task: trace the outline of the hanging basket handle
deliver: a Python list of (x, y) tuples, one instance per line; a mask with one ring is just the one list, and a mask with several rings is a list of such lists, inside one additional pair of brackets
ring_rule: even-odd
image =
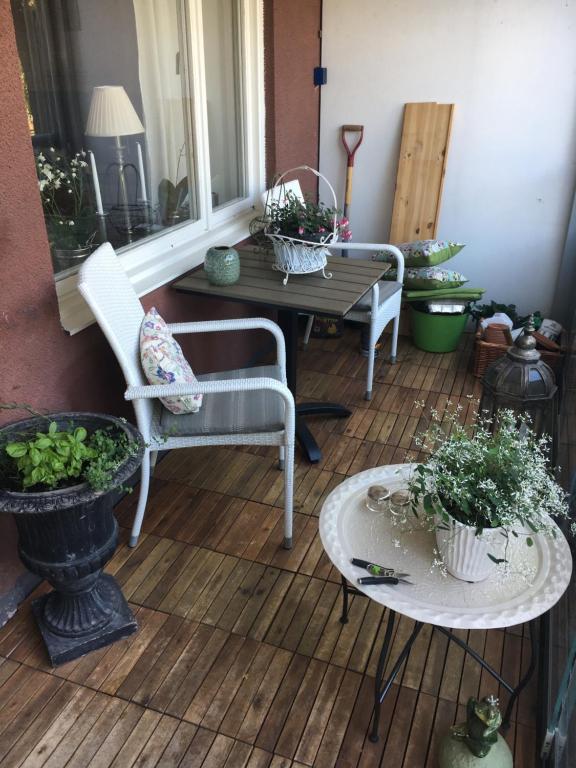
[(302, 165), (290, 169), (281, 174), (275, 181), (272, 190), (282, 186), (283, 186), (283, 180), (287, 175), (300, 170), (308, 171), (315, 175), (318, 178), (323, 180), (330, 190), (333, 200), (333, 207), (334, 211), (333, 222), (333, 232), (335, 237), (337, 233), (337, 200), (335, 192), (332, 186), (326, 177), (318, 171), (311, 167), (306, 165)]
[(325, 182), (331, 193), (333, 200), (333, 207), (337, 208), (337, 200), (335, 192), (332, 186), (326, 177), (318, 171), (306, 165), (301, 165), (288, 170), (281, 174), (276, 180), (274, 184), (274, 188), (282, 185), (282, 181), (287, 175), (300, 170), (308, 171), (312, 173), (317, 177)]

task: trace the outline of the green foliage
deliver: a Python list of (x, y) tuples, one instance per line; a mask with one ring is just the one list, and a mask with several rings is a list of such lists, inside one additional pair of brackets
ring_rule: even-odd
[(49, 423), (47, 432), (37, 432), (33, 438), (8, 443), (5, 447), (5, 452), (12, 461), (12, 468), (23, 491), (34, 488), (39, 490), (60, 488), (86, 481), (95, 490), (103, 491), (113, 487), (112, 476), (116, 470), (137, 448), (129, 439), (128, 435), (122, 432), (118, 433), (111, 427), (96, 430), (90, 435), (84, 427), (71, 427), (67, 429), (59, 430), (57, 423), (53, 421)]
[[(427, 463), (417, 465), (410, 485), (415, 508), (421, 504), (421, 513), (436, 528), (449, 523), (450, 516), (465, 525), (474, 526), (480, 535), (484, 529), (502, 528), (504, 536), (518, 536), (518, 529), (553, 535), (555, 530), (549, 517), (569, 518), (566, 494), (551, 475), (548, 467), (550, 440), (535, 435), (527, 418), (506, 410), (500, 411), (494, 432), (490, 420), (481, 416), (474, 425), (463, 425), (458, 421), (459, 409), (454, 412), (441, 414), (432, 410), (432, 422), (426, 431), (415, 438), (417, 445), (432, 454)], [(533, 538), (522, 532), (528, 546), (533, 546)]]
[(95, 451), (95, 455), (87, 464), (83, 475), (91, 487), (96, 490), (103, 491), (109, 489), (112, 485), (112, 477), (115, 472), (126, 459), (137, 451), (137, 445), (131, 441), (125, 432), (115, 433), (112, 427), (102, 430), (96, 430), (89, 438), (90, 449)]
[[(518, 328), (526, 324), (530, 316), (529, 315), (523, 316), (518, 315), (516, 304), (505, 304), (492, 301), (487, 304), (476, 304), (471, 311), (472, 316), (476, 319), (485, 318), (489, 318), (498, 312), (506, 314), (512, 320), (514, 328)], [(533, 315), (535, 327), (538, 329), (542, 321), (542, 317), (540, 311), (535, 311)]]
[(340, 218), (340, 212), (336, 209), (327, 207), (322, 203), (316, 204), (309, 200), (303, 202), (289, 190), (282, 201), (274, 201), (267, 206), (268, 225), (266, 230), (272, 234), (278, 234), (298, 239), (319, 241), (320, 239), (324, 240), (336, 230), (337, 235), (343, 240), (349, 240), (351, 236), (348, 219)]
[(188, 178), (184, 177), (175, 185), (168, 179), (162, 179), (158, 186), (158, 196), (161, 219), (165, 226), (170, 226), (176, 223), (181, 219), (185, 219), (189, 218), (189, 211), (186, 207), (186, 203), (189, 191), (188, 186)]

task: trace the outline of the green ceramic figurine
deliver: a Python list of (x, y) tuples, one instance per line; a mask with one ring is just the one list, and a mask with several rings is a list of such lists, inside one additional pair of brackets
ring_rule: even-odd
[(502, 721), (497, 699), (491, 696), (478, 701), (470, 697), (467, 706), (467, 717), (466, 722), (452, 727), (449, 734), (442, 740), (439, 752), (439, 768), (513, 768), (513, 760), (509, 747), (498, 731)]

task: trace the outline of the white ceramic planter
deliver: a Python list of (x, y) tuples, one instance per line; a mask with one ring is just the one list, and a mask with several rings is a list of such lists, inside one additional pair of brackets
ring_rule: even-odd
[(500, 528), (486, 529), (477, 537), (475, 527), (465, 525), (451, 518), (448, 524), (441, 523), (445, 527), (436, 529), (437, 546), (448, 572), (456, 578), (470, 582), (479, 582), (489, 577), (497, 566), (489, 557), (489, 553), (498, 558), (502, 558), (505, 545), (505, 541)]

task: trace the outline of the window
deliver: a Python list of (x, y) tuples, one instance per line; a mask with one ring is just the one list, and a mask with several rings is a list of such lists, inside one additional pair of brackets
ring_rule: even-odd
[(262, 0), (11, 0), (30, 127), (64, 327), (73, 332), (91, 321), (75, 288), (75, 274), (80, 263), (99, 242), (110, 241), (118, 251), (137, 291), (142, 295), (201, 262), (207, 247), (213, 243), (230, 244), (248, 235), (248, 223), (263, 186)]

